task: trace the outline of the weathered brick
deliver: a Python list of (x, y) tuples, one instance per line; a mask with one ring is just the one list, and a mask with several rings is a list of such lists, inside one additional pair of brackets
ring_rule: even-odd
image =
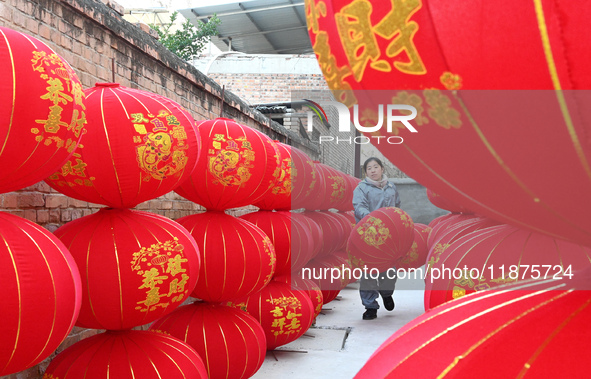
[(62, 210), (60, 220), (62, 222), (68, 222), (72, 220), (71, 211), (69, 210)]
[(60, 194), (47, 194), (45, 200), (45, 206), (48, 208), (67, 208), (68, 206), (68, 197), (65, 196)]
[(17, 199), (17, 203), (19, 208), (38, 207), (45, 205), (43, 194), (39, 193), (18, 193)]
[(32, 209), (28, 209), (24, 211), (24, 218), (25, 218), (30, 221), (35, 222), (37, 222), (37, 214), (36, 210)]
[(36, 221), (41, 224), (43, 224), (49, 222), (49, 210), (37, 210)]
[(60, 221), (60, 217), (61, 213), (59, 210), (55, 210), (55, 209), (53, 210), (49, 210), (49, 218), (48, 222), (51, 223), (59, 223)]
[(4, 199), (3, 202), (3, 207), (9, 209), (13, 208), (17, 208), (18, 204), (17, 200), (18, 196), (18, 194), (13, 192), (11, 193), (2, 194)]

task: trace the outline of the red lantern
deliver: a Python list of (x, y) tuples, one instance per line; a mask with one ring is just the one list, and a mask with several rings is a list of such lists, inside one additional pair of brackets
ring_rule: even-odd
[(273, 280), (260, 291), (247, 297), (233, 300), (229, 305), (246, 311), (259, 321), (265, 333), (268, 350), (272, 350), (295, 340), (305, 333), (312, 324), (314, 312), (311, 300), (304, 292), (291, 290), (289, 284)]
[(199, 138), (195, 130), (195, 122), (188, 112), (170, 99), (148, 92), (124, 87), (116, 83), (97, 83), (96, 87), (85, 90), (88, 121), (86, 141), (60, 170), (52, 175), (46, 180), (49, 185), (66, 195), (80, 200), (102, 204), (112, 207), (131, 208), (140, 203), (168, 193), (185, 180), (195, 167), (199, 153)]
[(284, 211), (273, 212), (267, 211), (260, 211), (246, 214), (239, 217), (259, 227), (270, 239), (273, 244), (277, 259), (276, 264), (275, 275), (280, 275), (299, 270), (312, 258), (313, 249), (311, 236), (307, 229), (302, 226), (299, 221), (292, 218), (292, 213)]
[(306, 154), (297, 148), (291, 147), (292, 166), (292, 199), (291, 197), (292, 204), (291, 209), (299, 209), (303, 208), (315, 210), (309, 206), (314, 203), (320, 189), (323, 185), (323, 179), (317, 170), (313, 160)]
[(427, 273), (433, 264), (439, 260), (439, 256), (455, 241), (461, 237), (475, 231), (481, 230), (493, 226), (500, 225), (497, 221), (487, 218), (473, 216), (465, 219), (461, 216), (457, 218), (445, 220), (435, 226), (431, 231), (427, 240), (428, 254), (426, 258), (427, 266)]
[(175, 337), (149, 331), (126, 330), (128, 331), (110, 331), (87, 338), (71, 346), (58, 355), (52, 360), (43, 377), (44, 379), (79, 378), (95, 379), (104, 378), (130, 379), (139, 378), (145, 379), (208, 378), (206, 369), (201, 358), (193, 348)]
[(302, 213), (317, 223), (322, 231), (322, 235), (321, 246), (317, 255), (317, 257), (330, 255), (334, 251), (341, 246), (344, 239), (346, 238), (343, 225), (339, 220), (332, 216), (332, 212), (326, 211), (307, 211)]
[(429, 201), (435, 206), (442, 209), (447, 210), (454, 213), (473, 213), (468, 209), (462, 206), (458, 205), (439, 195), (429, 189), (426, 189), (426, 194)]
[(177, 223), (164, 217), (152, 213), (119, 209), (104, 208), (94, 214), (77, 219), (66, 224), (55, 231), (56, 236), (67, 246), (81, 270), (83, 295), (81, 311), (76, 325), (87, 328), (117, 330), (131, 328), (149, 323), (170, 312), (185, 301), (194, 287), (198, 276), (200, 263), (197, 245), (189, 233)]
[(337, 246), (336, 250), (342, 250), (346, 249), (348, 238), (351, 233), (354, 226), (350, 221), (350, 219), (341, 212), (326, 212), (326, 214), (332, 217), (338, 221), (342, 226), (343, 232), (343, 236), (341, 239), (341, 243)]
[(273, 185), (269, 193), (253, 205), (263, 210), (290, 210), (292, 206), (292, 190), (293, 186), (292, 171), (294, 168), (291, 151), (293, 149), (288, 145), (284, 144), (274, 140), (279, 152), (280, 158), (280, 174), (275, 185)]
[(346, 190), (345, 195), (342, 202), (338, 204), (339, 205), (335, 208), (342, 212), (349, 211), (354, 209), (352, 204), (353, 192), (357, 186), (360, 181), (360, 179), (354, 177), (348, 174), (344, 174)]
[(323, 296), (323, 304), (327, 304), (335, 299), (343, 288), (350, 282), (351, 278), (347, 270), (352, 271), (352, 267), (348, 261), (336, 254), (320, 257), (310, 261), (306, 267), (302, 269), (301, 278), (313, 280), (317, 284), (321, 291)]
[[(476, 222), (476, 225), (480, 225), (482, 221), (489, 220), (472, 214), (451, 214), (450, 217), (442, 217), (441, 221), (434, 225), (428, 237), (427, 244), (430, 251), (436, 245), (443, 235), (449, 232), (452, 227), (454, 231), (460, 226), (460, 229), (466, 225), (471, 225)], [(491, 224), (486, 223), (485, 227), (488, 226), (494, 225), (494, 221), (490, 220)]]
[(408, 270), (414, 268), (418, 268), (424, 265), (427, 260), (427, 258), (429, 251), (427, 243), (427, 239), (431, 230), (430, 226), (418, 223), (414, 223), (414, 241), (409, 251), (402, 257), (397, 260), (395, 266), (399, 269), (403, 269)]
[(192, 304), (180, 307), (170, 314), (152, 324), (150, 330), (162, 332), (182, 340), (192, 347), (203, 358), (209, 379), (224, 378), (249, 378), (257, 372), (263, 363), (266, 352), (266, 345), (265, 334), (259, 322), (249, 314), (238, 309), (221, 305), (196, 302)]
[(198, 123), (198, 130), (202, 140), (204, 153), (199, 161), (193, 174), (175, 191), (182, 196), (205, 207), (209, 210), (221, 210), (249, 205), (261, 200), (275, 185), (279, 179), (281, 172), (281, 165), (279, 151), (276, 145), (269, 137), (247, 126), (241, 125), (230, 119), (219, 118), (212, 121), (208, 120)]
[(188, 230), (198, 243), (202, 263), (199, 278), (192, 296), (210, 302), (219, 302), (245, 296), (260, 290), (269, 283), (275, 271), (276, 263), (276, 256), (273, 244), (267, 235), (257, 226), (245, 220), (216, 211), (210, 211), (185, 217), (176, 220)]
[(84, 101), (84, 93), (77, 77), (71, 66), (44, 43), (28, 35), (0, 26), (1, 39), (0, 44), (0, 68), (5, 74), (0, 82), (2, 97), (0, 109), (0, 157), (2, 161), (2, 173), (0, 173), (0, 193), (13, 191), (36, 183), (57, 170), (68, 158), (77, 146), (81, 137), (86, 131), (85, 127), (86, 121)]
[(457, 214), (449, 213), (444, 215), (443, 215), (435, 218), (427, 225), (433, 229), (438, 223), (439, 223), (453, 217), (454, 218), (458, 216)]
[(355, 377), (359, 379), (371, 377), (382, 378), (440, 377), (459, 378), (527, 378), (538, 379), (554, 377), (567, 378), (584, 378), (588, 376), (588, 366), (582, 362), (591, 354), (591, 348), (588, 341), (591, 336), (591, 329), (588, 324), (591, 317), (589, 272), (577, 272), (572, 281), (562, 280), (550, 280), (534, 281), (503, 287), (502, 291), (488, 291), (468, 296), (441, 306), (420, 316), (397, 331), (377, 349)]
[[(356, 102), (369, 127), (377, 124), (377, 104), (403, 104), (415, 106), (417, 113), (411, 123), (417, 134), (396, 121), (388, 135), (404, 139), (401, 145), (379, 144), (375, 137), (372, 141), (384, 155), (400, 169), (427, 187), (454, 203), (491, 218), (552, 236), (591, 245), (591, 203), (587, 201), (591, 188), (591, 144), (589, 94), (585, 90), (591, 87), (591, 75), (584, 62), (591, 57), (591, 46), (581, 35), (587, 24), (588, 16), (576, 2), (496, 2), (455, 0), (442, 2), (418, 1), (403, 7), (392, 1), (372, 2), (344, 0), (311, 0), (306, 3), (308, 24), (313, 46), (330, 88), (337, 91), (337, 99), (350, 107)], [(547, 172), (565, 172), (564, 180), (549, 183)], [(520, 19), (519, 25), (506, 11), (508, 6)], [(368, 135), (386, 136), (383, 129)], [(565, 188), (572, 188), (568, 196), (562, 196)], [(339, 91), (360, 89), (389, 91)], [(515, 65), (500, 62), (528, 62)]]
[(304, 278), (303, 279), (301, 271), (296, 273), (291, 273), (288, 275), (279, 276), (274, 278), (275, 280), (286, 283), (290, 285), (293, 291), (303, 291), (311, 300), (314, 311), (314, 319), (320, 314), (323, 304), (323, 294), (320, 288), (317, 283), (310, 279)]
[(354, 268), (361, 268), (376, 269), (381, 272), (393, 267), (396, 261), (407, 253), (412, 246), (414, 239), (414, 223), (407, 213), (398, 208), (392, 207), (388, 207), (375, 210), (360, 220), (351, 233), (346, 247), (350, 257), (350, 261)]
[(3, 241), (0, 247), (0, 287), (3, 291), (2, 301), (0, 311), (3, 321), (0, 326), (0, 375), (6, 375), (24, 370), (39, 363), (50, 355), (68, 335), (74, 325), (80, 309), (82, 291), (79, 271), (72, 257), (63, 244), (53, 235), (39, 226), (29, 221), (7, 213), (0, 212), (0, 237)]
[(297, 221), (310, 233), (312, 244), (312, 251), (310, 255), (310, 259), (312, 259), (319, 254), (322, 247), (324, 238), (322, 229), (317, 222), (308, 217), (303, 213), (291, 212), (293, 219)]
[[(455, 241), (444, 250), (431, 254), (430, 270), (426, 274), (425, 301), (425, 309), (429, 309), (443, 303), (463, 296), (468, 293), (496, 287), (502, 284), (525, 280), (542, 278), (549, 279), (561, 277), (561, 273), (571, 273), (590, 267), (591, 248), (552, 238), (545, 235), (507, 225), (500, 225), (487, 228), (467, 234)], [(444, 267), (448, 268), (448, 273), (442, 276)]]
[(347, 189), (345, 179), (343, 175), (335, 169), (325, 164), (315, 161), (314, 160), (315, 164), (316, 170), (322, 179), (320, 188), (313, 193), (314, 199), (308, 205), (306, 209), (313, 210), (327, 210), (336, 207), (344, 201)]

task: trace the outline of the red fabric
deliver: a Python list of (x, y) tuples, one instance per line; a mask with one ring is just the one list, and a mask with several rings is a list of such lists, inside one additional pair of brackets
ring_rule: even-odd
[(124, 87), (116, 83), (98, 83), (95, 87), (85, 90), (88, 124), (84, 143), (62, 168), (46, 179), (48, 184), (65, 195), (81, 200), (113, 207), (131, 208), (142, 202), (161, 196), (171, 191), (187, 178), (194, 168), (198, 158), (200, 149), (199, 137), (195, 129), (195, 122), (190, 114), (178, 104), (167, 98), (149, 92)]
[(36, 183), (59, 169), (72, 153), (86, 130), (85, 125), (86, 121), (83, 91), (80, 82), (69, 64), (44, 43), (33, 37), (4, 27), (0, 27), (0, 70), (3, 74), (0, 84), (0, 158), (2, 162), (2, 169), (0, 173), (0, 193), (8, 192), (26, 187)]
[(337, 205), (336, 209), (343, 212), (352, 210), (354, 209), (352, 204), (353, 192), (357, 186), (360, 181), (360, 179), (354, 177), (348, 174), (344, 174), (346, 190), (345, 195), (342, 202)]
[(427, 188), (426, 193), (428, 200), (435, 206), (442, 209), (447, 210), (454, 213), (474, 213), (467, 208), (452, 202), (440, 195)]
[(409, 251), (402, 257), (397, 260), (394, 266), (399, 269), (403, 269), (407, 270), (413, 268), (418, 268), (424, 265), (427, 260), (427, 258), (429, 251), (427, 243), (427, 239), (431, 230), (430, 226), (418, 223), (414, 223), (414, 241)]
[(414, 239), (414, 223), (407, 213), (398, 208), (392, 207), (386, 207), (373, 211), (359, 221), (351, 233), (347, 245), (347, 250), (349, 254), (351, 264), (356, 268), (377, 269), (381, 272), (393, 267), (396, 261), (405, 255), (412, 246)]
[(458, 214), (448, 213), (447, 214), (440, 216), (437, 217), (431, 221), (431, 222), (427, 225), (433, 229), (438, 223), (443, 221), (451, 217), (455, 217)]
[(291, 212), (281, 211), (272, 212), (270, 211), (259, 211), (250, 213), (240, 216), (240, 218), (252, 223), (261, 229), (270, 239), (275, 249), (276, 257), (276, 264), (275, 275), (281, 275), (301, 269), (312, 257), (313, 250), (312, 245), (312, 239), (309, 231), (300, 222), (293, 218)]
[(312, 249), (309, 260), (312, 259), (319, 254), (322, 247), (324, 237), (323, 232), (321, 228), (318, 223), (303, 213), (291, 212), (293, 219), (298, 221), (310, 234), (312, 243)]
[(252, 294), (247, 297), (232, 300), (228, 305), (244, 310), (257, 319), (263, 328), (266, 338), (268, 350), (272, 350), (295, 340), (305, 333), (312, 324), (314, 311), (310, 298), (302, 291), (293, 291), (288, 284), (273, 280), (260, 291)]
[(202, 357), (210, 379), (243, 378), (249, 378), (257, 372), (263, 363), (266, 352), (266, 343), (264, 330), (256, 319), (244, 311), (227, 306), (198, 302), (180, 307), (170, 314), (152, 324), (149, 330), (160, 331), (182, 340), (196, 350), (198, 354)]
[(223, 118), (201, 121), (197, 126), (202, 142), (203, 152), (192, 175), (174, 191), (184, 197), (203, 206), (209, 210), (221, 210), (244, 206), (257, 202), (265, 196), (276, 186), (281, 174), (281, 164), (279, 151), (277, 145), (266, 135), (250, 127), (239, 124), (232, 120)]
[(51, 362), (45, 373), (44, 378), (49, 379), (83, 378), (90, 379), (116, 378), (121, 379), (171, 379), (184, 378), (207, 379), (207, 371), (201, 358), (193, 348), (175, 337), (149, 331), (142, 331), (131, 330), (127, 331), (108, 331), (85, 339), (71, 346), (56, 356)]
[(196, 284), (200, 263), (198, 249), (194, 239), (184, 228), (174, 221), (152, 213), (123, 209), (103, 208), (96, 213), (69, 222), (55, 231), (56, 236), (68, 247), (80, 269), (82, 280), (82, 306), (76, 326), (89, 328), (117, 330), (127, 329), (149, 323), (170, 312), (185, 301)]
[[(570, 265), (572, 272), (590, 267), (591, 248), (579, 245), (508, 225), (499, 225), (490, 227), (467, 234), (457, 239), (448, 246), (431, 254), (429, 263), (431, 271), (427, 273), (425, 281), (425, 308), (429, 309), (469, 293), (496, 287), (502, 284), (535, 278), (536, 273), (530, 270), (531, 265), (538, 265), (539, 275), (543, 276), (545, 272), (549, 272), (546, 278), (550, 280), (557, 271), (556, 266), (561, 266), (566, 270)], [(481, 276), (477, 280), (464, 276), (457, 279), (450, 274), (442, 275), (432, 275), (434, 270), (440, 269), (444, 266), (451, 269), (465, 267), (480, 270)], [(522, 265), (521, 269), (510, 278), (510, 269), (511, 265)], [(552, 265), (546, 269), (541, 265)]]
[(280, 174), (275, 184), (267, 195), (252, 205), (254, 205), (263, 210), (290, 210), (292, 206), (292, 191), (294, 187), (293, 183), (292, 172), (295, 167), (294, 166), (291, 152), (293, 148), (291, 146), (275, 141), (274, 141), (279, 151), (281, 164), (280, 165)]
[(319, 196), (319, 191), (323, 184), (323, 178), (317, 170), (313, 160), (306, 154), (297, 148), (291, 147), (291, 154), (293, 167), (292, 174), (292, 202), (291, 209), (298, 209), (305, 208), (315, 210), (309, 206), (314, 203), (317, 196)]
[(332, 212), (326, 211), (307, 211), (302, 214), (310, 218), (318, 224), (322, 231), (322, 238), (319, 251), (316, 257), (326, 256), (330, 254), (341, 246), (345, 238), (346, 238), (343, 224), (336, 218), (332, 216)]
[(439, 307), (416, 318), (395, 333), (375, 351), (355, 378), (434, 378), (445, 375), (445, 378), (481, 378), (486, 379), (523, 377), (535, 379), (556, 378), (588, 378), (588, 366), (583, 363), (591, 353), (591, 347), (588, 342), (591, 337), (591, 330), (588, 326), (591, 317), (589, 272), (578, 272), (571, 282), (559, 281), (536, 281), (503, 287), (504, 291), (488, 291), (467, 296)]
[(0, 286), (3, 292), (1, 310), (0, 337), (0, 376), (18, 372), (35, 365), (49, 356), (68, 335), (74, 325), (80, 309), (82, 292), (79, 272), (74, 260), (64, 245), (53, 235), (41, 227), (29, 221), (7, 213), (0, 212), (0, 237), (3, 241), (0, 245)]
[[(330, 88), (334, 90), (391, 90), (386, 96), (376, 92), (361, 94), (351, 91), (338, 92), (337, 97), (350, 107), (357, 101), (361, 115), (376, 111), (376, 104), (406, 104), (416, 106), (418, 114), (411, 123), (419, 133), (412, 133), (399, 123), (389, 135), (397, 135), (405, 140), (401, 146), (372, 142), (396, 167), (453, 203), (494, 219), (560, 238), (591, 245), (591, 202), (587, 201), (591, 188), (591, 106), (591, 72), (585, 67), (591, 56), (591, 46), (584, 37), (591, 14), (591, 8), (567, 0), (514, 2), (510, 0), (494, 1), (418, 1), (401, 6), (395, 1), (310, 0), (307, 4), (308, 26), (313, 46)], [(560, 181), (549, 181), (547, 175), (552, 172), (563, 173)], [(569, 188), (569, 196), (563, 196), (564, 188)]]
[(276, 256), (272, 241), (259, 227), (243, 219), (234, 217), (218, 211), (210, 211), (185, 217), (176, 220), (188, 230), (195, 239), (199, 248), (202, 263), (198, 280), (192, 296), (210, 302), (220, 302), (244, 296), (260, 290), (269, 283), (275, 271), (276, 263)]

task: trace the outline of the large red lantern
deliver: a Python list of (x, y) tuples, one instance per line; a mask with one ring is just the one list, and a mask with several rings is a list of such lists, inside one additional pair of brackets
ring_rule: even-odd
[(221, 210), (249, 205), (261, 200), (275, 186), (281, 175), (281, 166), (279, 150), (274, 142), (264, 134), (250, 127), (239, 124), (232, 120), (223, 118), (201, 121), (197, 126), (203, 145), (203, 154), (198, 163), (194, 172), (176, 191), (182, 196), (205, 207), (209, 210)]
[(303, 291), (295, 291), (291, 289), (289, 284), (273, 280), (260, 291), (247, 297), (233, 300), (229, 305), (246, 311), (259, 321), (265, 333), (268, 350), (272, 350), (295, 340), (305, 333), (311, 325), (313, 320), (314, 310), (311, 300)]
[(591, 316), (589, 271), (576, 273), (572, 280), (542, 280), (502, 287), (502, 291), (488, 291), (474, 294), (441, 306), (420, 316), (397, 331), (376, 350), (355, 377), (359, 379), (371, 377), (392, 379), (417, 377), (432, 378), (440, 377), (453, 378), (525, 378), (540, 379), (553, 377), (568, 378), (588, 378), (588, 367), (584, 362), (591, 353), (591, 346), (587, 343), (591, 335), (591, 330), (588, 326)]
[[(396, 121), (387, 134), (385, 124), (372, 136), (393, 136), (404, 139), (402, 143), (394, 145), (372, 141), (384, 155), (400, 169), (424, 185), (454, 203), (491, 218), (552, 236), (591, 245), (591, 203), (586, 201), (591, 190), (591, 140), (585, 136), (590, 135), (591, 99), (586, 90), (591, 88), (591, 75), (584, 62), (591, 58), (591, 45), (580, 35), (586, 28), (589, 13), (575, 2), (563, 1), (496, 2), (455, 0), (451, 1), (428, 0), (402, 4), (395, 1), (308, 0), (306, 9), (309, 29), (314, 49), (329, 86), (332, 90), (387, 90), (366, 92), (344, 91), (336, 94), (339, 100), (349, 106), (358, 103), (365, 127), (376, 125), (378, 104), (402, 104), (414, 106), (417, 112), (410, 124), (416, 133)], [(565, 178), (559, 182), (547, 182), (547, 172), (561, 172)], [(568, 196), (562, 196), (565, 188), (572, 188)], [(509, 61), (528, 64), (502, 64)], [(515, 23), (515, 15), (519, 15), (519, 24)]]
[(429, 252), (427, 241), (431, 228), (426, 225), (418, 223), (414, 223), (414, 241), (407, 253), (396, 261), (395, 266), (400, 269), (408, 270), (414, 268), (418, 268), (422, 266), (426, 263)]
[(444, 249), (433, 254), (425, 280), (425, 309), (429, 309), (448, 301), (461, 297), (468, 293), (494, 288), (502, 284), (532, 279), (552, 279), (561, 278), (563, 273), (569, 276), (579, 270), (588, 268), (591, 264), (591, 248), (587, 247), (508, 225), (499, 225), (472, 232), (461, 237)]
[[(483, 218), (472, 214), (452, 214), (448, 217), (444, 216), (434, 225), (433, 225), (428, 237), (427, 242), (429, 249), (431, 249), (436, 245), (443, 235), (449, 234), (450, 229), (455, 230), (459, 229), (462, 230), (465, 225), (471, 225), (474, 223), (479, 226), (483, 221), (490, 219)], [(486, 222), (486, 226), (494, 225), (494, 221), (491, 220)], [(477, 229), (473, 229), (469, 231), (476, 230)]]
[(197, 242), (201, 256), (202, 263), (198, 280), (192, 296), (210, 302), (219, 302), (245, 296), (260, 290), (269, 283), (275, 271), (276, 263), (276, 256), (273, 244), (267, 235), (257, 226), (245, 220), (216, 211), (210, 211), (185, 217), (176, 220), (190, 232)]
[(182, 340), (196, 350), (198, 354), (203, 357), (209, 379), (226, 378), (250, 378), (262, 366), (266, 352), (266, 343), (264, 330), (256, 319), (244, 311), (223, 305), (196, 302), (192, 304), (180, 307), (170, 314), (152, 324), (150, 330), (164, 332)]
[(45, 44), (34, 37), (0, 26), (0, 62), (1, 72), (6, 73), (0, 83), (2, 98), (0, 102), (0, 158), (2, 162), (2, 171), (0, 175), (0, 193), (13, 191), (36, 183), (57, 170), (73, 152), (86, 130), (84, 95), (80, 82), (70, 65)]
[(412, 246), (414, 239), (414, 223), (407, 213), (398, 208), (392, 207), (385, 207), (372, 212), (359, 221), (351, 233), (347, 245), (350, 261), (354, 268), (360, 268), (377, 269), (380, 273), (393, 267), (396, 261), (405, 255)]
[(80, 200), (107, 205), (113, 207), (131, 208), (140, 203), (168, 193), (185, 180), (195, 167), (199, 153), (199, 138), (195, 129), (195, 123), (191, 115), (178, 104), (167, 98), (149, 92), (123, 87), (116, 83), (97, 83), (96, 87), (85, 90), (88, 122), (86, 141), (62, 168), (45, 180), (49, 185), (66, 195)]
[(312, 259), (319, 254), (322, 247), (324, 238), (322, 229), (317, 222), (306, 216), (307, 213), (303, 213), (291, 212), (292, 218), (300, 223), (309, 233), (311, 237), (312, 245), (312, 251), (309, 260)]
[(0, 212), (0, 237), (2, 241), (0, 248), (0, 287), (3, 293), (0, 311), (2, 318), (0, 325), (0, 375), (6, 375), (24, 370), (35, 365), (49, 356), (69, 334), (77, 318), (81, 303), (81, 284), (79, 271), (74, 260), (64, 245), (53, 235), (39, 226), (29, 221), (7, 213)]
[(69, 222), (55, 231), (56, 236), (67, 246), (80, 268), (82, 279), (83, 298), (81, 311), (76, 325), (87, 328), (117, 330), (130, 328), (149, 323), (170, 312), (185, 301), (196, 284), (200, 263), (196, 242), (187, 231), (177, 223), (164, 217), (152, 213), (119, 209), (103, 208), (97, 213)]
[(318, 192), (323, 185), (323, 179), (317, 170), (314, 162), (309, 156), (299, 149), (291, 147), (292, 168), (291, 175), (292, 176), (291, 209), (298, 209), (305, 208), (311, 210), (316, 209), (311, 207), (319, 194)]
[(269, 193), (253, 205), (263, 210), (290, 210), (292, 207), (292, 197), (293, 181), (292, 172), (295, 168), (292, 159), (291, 147), (278, 141), (274, 141), (279, 152), (280, 158), (280, 173), (275, 185), (273, 185)]
[(346, 259), (335, 253), (327, 256), (319, 257), (308, 262), (307, 266), (302, 269), (301, 278), (311, 280), (315, 282), (322, 292), (322, 297), (323, 304), (327, 304), (335, 299), (343, 288), (349, 283), (351, 279), (352, 267)]
[(150, 331), (126, 330), (128, 331), (108, 331), (85, 339), (71, 346), (56, 356), (49, 365), (43, 377), (45, 379), (85, 378), (92, 379), (116, 378), (121, 379), (169, 379), (184, 378), (207, 379), (208, 375), (202, 360), (195, 350), (185, 343), (174, 337)]
[(303, 267), (312, 257), (313, 251), (311, 233), (294, 218), (292, 218), (292, 212), (280, 211), (275, 212), (265, 211), (259, 211), (246, 214), (239, 217), (259, 227), (269, 238), (273, 244), (276, 255), (276, 264), (275, 275), (281, 275), (296, 271)]
[(313, 193), (313, 197), (307, 205), (306, 209), (311, 210), (326, 210), (337, 207), (345, 201), (347, 189), (347, 183), (343, 174), (331, 167), (318, 161), (314, 161), (317, 173), (323, 179), (319, 181), (320, 187)]
[(307, 211), (302, 214), (316, 222), (322, 231), (322, 239), (317, 257), (326, 256), (339, 248), (347, 237), (345, 234), (343, 223), (336, 218), (332, 216), (332, 212), (326, 211)]

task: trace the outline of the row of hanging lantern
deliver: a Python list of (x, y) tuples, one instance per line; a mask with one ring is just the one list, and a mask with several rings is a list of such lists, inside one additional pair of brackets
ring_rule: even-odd
[[(13, 79), (2, 81), (6, 93), (14, 96), (1, 106), (3, 146), (0, 155), (7, 163), (0, 190), (6, 193), (44, 180), (53, 188), (69, 197), (106, 206), (96, 213), (69, 222), (51, 234), (32, 223), (9, 214), (0, 214), (0, 234), (4, 238), (2, 287), (9, 290), (3, 313), (7, 320), (2, 326), (3, 339), (0, 345), (0, 376), (32, 367), (53, 352), (74, 326), (107, 330), (71, 346), (53, 359), (45, 374), (47, 378), (86, 374), (122, 377), (175, 377), (181, 374), (191, 377), (249, 377), (261, 367), (265, 351), (291, 342), (306, 332), (324, 304), (334, 299), (349, 280), (343, 279), (335, 289), (318, 280), (304, 280), (300, 271), (307, 267), (350, 267), (346, 243), (354, 225), (351, 197), (358, 180), (309, 158), (304, 152), (276, 141), (251, 128), (224, 118), (196, 123), (185, 109), (168, 98), (108, 82), (83, 90), (71, 67), (42, 42), (3, 27), (4, 45), (0, 47)], [(206, 212), (174, 221), (159, 215), (129, 209), (173, 190), (206, 208)], [(226, 214), (226, 210), (253, 204), (261, 210), (237, 218)], [(161, 334), (131, 329), (154, 322), (151, 329)], [(180, 307), (190, 295), (200, 301)], [(220, 355), (218, 346), (233, 346)], [(138, 344), (149, 346), (144, 352), (135, 348)]]

